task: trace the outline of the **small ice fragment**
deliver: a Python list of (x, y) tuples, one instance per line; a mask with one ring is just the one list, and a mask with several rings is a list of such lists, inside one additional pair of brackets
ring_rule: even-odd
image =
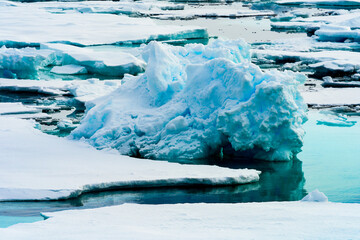
[(86, 68), (82, 66), (76, 65), (70, 64), (72, 65), (54, 66), (51, 71), (51, 72), (56, 74), (69, 75), (75, 75), (86, 74), (87, 72)]
[(327, 202), (328, 200), (327, 196), (323, 193), (321, 192), (317, 189), (311, 192), (302, 199), (301, 201), (312, 202)]

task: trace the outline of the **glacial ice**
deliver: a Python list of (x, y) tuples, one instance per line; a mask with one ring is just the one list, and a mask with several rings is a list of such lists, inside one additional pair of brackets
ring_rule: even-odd
[(256, 66), (250, 63), (250, 55), (249, 46), (240, 40), (232, 41), (217, 40), (206, 46), (199, 44), (190, 44), (183, 47), (179, 47), (153, 42), (143, 48), (142, 55), (147, 64), (146, 72), (138, 77), (125, 78), (125, 83), (110, 95), (94, 101), (88, 107), (86, 115), (79, 127), (72, 132), (72, 138), (79, 139), (84, 137), (97, 148), (117, 148), (121, 154), (159, 159), (184, 158), (188, 159), (205, 158), (219, 153), (223, 150), (225, 154), (239, 154), (267, 160), (289, 160), (301, 149), (304, 132), (301, 125), (306, 119), (306, 107), (296, 87), (305, 81), (303, 75), (286, 72), (271, 71), (263, 72)]
[(34, 122), (10, 117), (0, 116), (0, 201), (19, 200), (55, 200), (76, 197), (85, 192), (98, 191), (109, 189), (129, 189), (149, 187), (200, 186), (215, 186), (244, 184), (258, 181), (260, 172), (255, 170), (241, 169), (231, 169), (214, 166), (196, 165), (184, 165), (173, 163), (132, 158), (120, 155), (114, 151), (99, 151), (85, 143), (77, 141), (73, 141), (45, 134), (34, 128)]
[(334, 240), (353, 239), (359, 239), (360, 204), (312, 202), (297, 202), (264, 202), (260, 203), (210, 204), (199, 203), (193, 204), (164, 204), (156, 205), (134, 204), (124, 204), (116, 206), (93, 209), (73, 210), (43, 213), (49, 219), (31, 224), (19, 224), (0, 230), (0, 238), (18, 240), (73, 239), (75, 235), (80, 240), (112, 239), (118, 236), (125, 240), (135, 239), (140, 240), (167, 240), (171, 239), (208, 240), (215, 240), (226, 239), (230, 240), (249, 239), (264, 240), (313, 239), (330, 239)]

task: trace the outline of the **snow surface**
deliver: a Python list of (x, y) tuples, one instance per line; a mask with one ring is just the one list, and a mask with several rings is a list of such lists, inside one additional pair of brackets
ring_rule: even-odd
[(0, 201), (11, 200), (51, 200), (75, 197), (82, 193), (96, 190), (147, 187), (167, 187), (197, 185), (213, 186), (218, 185), (236, 185), (259, 181), (259, 171), (243, 169), (238, 170), (202, 165), (184, 165), (173, 163), (132, 158), (120, 155), (116, 152), (97, 150), (87, 144), (77, 141), (72, 141), (45, 134), (33, 128), (33, 122), (9, 117), (0, 117)]
[(360, 105), (360, 88), (340, 88), (342, 89), (334, 88), (321, 88), (314, 91), (305, 91), (301, 93), (304, 99), (307, 104), (316, 105), (330, 105), (334, 106), (349, 105)]
[(99, 148), (116, 148), (123, 154), (158, 159), (183, 158), (187, 159), (204, 158), (220, 152), (222, 148), (231, 152), (236, 151), (246, 153), (253, 157), (268, 160), (289, 160), (301, 149), (304, 132), (301, 125), (306, 119), (306, 107), (297, 89), (305, 80), (303, 75), (286, 72), (271, 71), (264, 73), (257, 66), (250, 63), (249, 46), (240, 40), (230, 41), (217, 40), (208, 45), (194, 44), (179, 47), (153, 42), (144, 47), (142, 55), (148, 66), (143, 75), (126, 79), (124, 84), (110, 95), (92, 102), (95, 107), (88, 109), (85, 117), (79, 127), (71, 133), (74, 139), (87, 138), (91, 144)]
[(353, 204), (314, 202), (269, 202), (267, 203), (213, 204), (202, 204), (149, 205), (127, 204), (117, 206), (94, 209), (64, 211), (60, 212), (44, 213), (50, 219), (30, 224), (25, 223), (14, 225), (8, 228), (0, 229), (0, 238), (5, 239), (19, 240), (66, 239), (84, 239), (91, 240), (120, 238), (125, 240), (130, 239), (154, 239), (158, 240), (165, 239), (204, 239), (208, 240), (223, 239), (259, 239), (264, 240), (299, 239), (331, 239), (335, 240), (352, 239), (360, 239), (360, 204)]
[(110, 44), (143, 43), (153, 40), (180, 40), (198, 38), (207, 38), (208, 36), (206, 29), (189, 26), (174, 26), (156, 25), (151, 19), (143, 18), (131, 18), (124, 15), (102, 14), (97, 14), (73, 12), (51, 13), (35, 4), (18, 3), (16, 6), (1, 6), (0, 11), (0, 20), (1, 24), (0, 35), (0, 43), (10, 45), (26, 46), (32, 43), (45, 43), (49, 42), (68, 43), (75, 45), (97, 45)]
[(51, 70), (52, 74), (53, 73), (64, 75), (75, 75), (84, 74), (88, 73), (85, 67), (80, 66), (78, 65), (70, 64), (68, 65), (58, 66), (54, 66)]

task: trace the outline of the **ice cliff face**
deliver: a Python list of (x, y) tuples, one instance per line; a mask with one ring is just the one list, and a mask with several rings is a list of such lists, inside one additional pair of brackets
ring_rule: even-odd
[(183, 158), (190, 159), (205, 158), (218, 153), (223, 149), (227, 153), (236, 153), (267, 160), (288, 160), (301, 150), (304, 131), (301, 124), (306, 120), (306, 106), (296, 87), (305, 80), (303, 76), (289, 72), (271, 71), (264, 73), (255, 65), (250, 62), (249, 46), (242, 41), (226, 41), (218, 40), (206, 46), (199, 44), (189, 44), (182, 48), (153, 42), (143, 48), (143, 58), (147, 64), (147, 69), (143, 75), (136, 77), (126, 77), (124, 84), (110, 95), (96, 100), (89, 104), (87, 113), (80, 126), (72, 134), (73, 138), (85, 138), (96, 147), (103, 148), (109, 147), (118, 149), (122, 154), (160, 159)]

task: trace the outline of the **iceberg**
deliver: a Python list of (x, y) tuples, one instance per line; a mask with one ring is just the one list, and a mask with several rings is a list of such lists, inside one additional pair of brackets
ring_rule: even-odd
[(0, 238), (5, 239), (20, 240), (51, 239), (55, 240), (76, 238), (80, 240), (112, 239), (116, 236), (121, 236), (121, 239), (160, 240), (179, 239), (194, 239), (209, 240), (226, 239), (230, 240), (247, 239), (272, 240), (305, 239), (329, 239), (338, 240), (359, 238), (360, 204), (317, 202), (265, 202), (261, 203), (209, 204), (200, 203), (192, 204), (163, 204), (159, 205), (129, 204), (93, 209), (73, 210), (43, 213), (46, 220), (28, 224), (24, 223), (14, 225), (4, 229), (0, 229)]
[(87, 105), (87, 112), (79, 127), (73, 131), (71, 137), (75, 139), (85, 138), (97, 148), (115, 148), (122, 154), (158, 159), (190, 159), (205, 158), (219, 154), (237, 154), (267, 160), (289, 160), (300, 151), (304, 132), (302, 125), (306, 120), (307, 108), (297, 88), (306, 80), (303, 75), (286, 72), (271, 71), (263, 72), (255, 65), (251, 63), (249, 46), (241, 40), (227, 41), (217, 40), (206, 46), (199, 44), (189, 44), (184, 47), (179, 47), (153, 42), (143, 47), (142, 56), (147, 65), (146, 72), (142, 76), (125, 78), (123, 85), (109, 95), (93, 101)]

